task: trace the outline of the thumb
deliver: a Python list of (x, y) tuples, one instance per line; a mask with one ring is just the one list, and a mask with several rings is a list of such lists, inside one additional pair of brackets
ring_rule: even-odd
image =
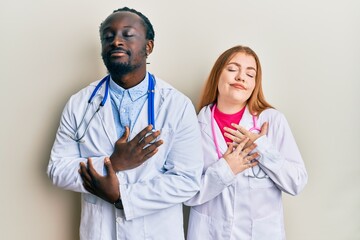
[(261, 127), (260, 135), (262, 136), (267, 134), (268, 130), (268, 122), (265, 122)]
[(111, 176), (115, 175), (115, 172), (112, 166), (112, 164), (109, 158), (110, 157), (105, 157), (104, 162), (105, 166), (109, 176)]
[(130, 131), (129, 132), (129, 128), (127, 125), (125, 128), (125, 132), (124, 133), (118, 141), (121, 142), (126, 142), (126, 141), (128, 138)]
[(226, 151), (223, 155), (224, 156), (230, 154), (233, 150), (233, 143), (228, 143), (228, 147)]

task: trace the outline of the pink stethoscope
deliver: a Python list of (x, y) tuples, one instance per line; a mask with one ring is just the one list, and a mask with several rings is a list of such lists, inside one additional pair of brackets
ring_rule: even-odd
[[(220, 151), (219, 145), (215, 134), (215, 121), (214, 114), (216, 106), (216, 104), (214, 104), (211, 111), (211, 126), (214, 142), (219, 159), (223, 156), (222, 155)], [(253, 123), (253, 127), (249, 129), (249, 131), (254, 132), (260, 132), (261, 130), (257, 125), (256, 121), (257, 119), (255, 115), (252, 115)]]

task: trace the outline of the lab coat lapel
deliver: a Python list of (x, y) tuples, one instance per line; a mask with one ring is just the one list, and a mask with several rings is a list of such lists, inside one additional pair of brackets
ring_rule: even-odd
[(140, 111), (138, 118), (137, 118), (133, 128), (130, 133), (129, 138), (130, 140), (134, 138), (136, 135), (137, 134), (142, 130), (148, 125), (148, 112), (147, 114), (148, 108), (148, 100), (146, 100), (141, 110)]
[[(203, 124), (203, 128), (202, 131), (210, 138), (213, 143), (214, 141), (214, 137), (212, 131), (211, 120), (211, 107), (209, 106), (207, 106), (204, 112), (200, 118), (199, 121)], [(225, 153), (227, 149), (227, 145), (225, 140), (217, 123), (214, 120), (215, 133), (217, 141), (219, 145), (219, 149), (222, 154), (224, 154)], [(214, 146), (216, 147), (215, 144), (214, 142)]]
[[(108, 98), (106, 101), (105, 105), (100, 110), (97, 115), (98, 118), (102, 125), (102, 127), (112, 147), (117, 140), (117, 135), (112, 109), (111, 103), (110, 94), (108, 94)], [(105, 89), (105, 85), (104, 84), (100, 90), (102, 97), (104, 96)], [(93, 111), (96, 111), (99, 103), (97, 101), (93, 106)], [(101, 101), (102, 98), (97, 98)]]
[(244, 113), (241, 120), (240, 119), (239, 125), (247, 129), (248, 130), (253, 127), (254, 124), (253, 123), (252, 115), (249, 111), (248, 106), (246, 106)]

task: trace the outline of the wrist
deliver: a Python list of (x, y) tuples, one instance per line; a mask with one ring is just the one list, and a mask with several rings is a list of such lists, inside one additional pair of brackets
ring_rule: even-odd
[(115, 208), (119, 209), (123, 209), (123, 206), (122, 201), (120, 196), (118, 199), (119, 200), (117, 200), (113, 203), (115, 207)]
[(121, 171), (123, 169), (119, 168), (119, 161), (117, 161), (117, 157), (115, 153), (111, 154), (113, 155), (110, 155), (109, 159), (115, 172)]

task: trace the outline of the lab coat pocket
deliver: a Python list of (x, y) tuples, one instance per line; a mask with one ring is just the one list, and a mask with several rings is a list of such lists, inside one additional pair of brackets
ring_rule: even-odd
[(218, 239), (225, 240), (230, 239), (231, 227), (231, 221), (213, 217), (204, 214), (199, 212), (193, 208), (192, 208), (190, 213), (190, 217), (189, 221), (188, 230), (187, 240), (193, 240), (214, 239)]
[(264, 218), (255, 220), (253, 221), (252, 236), (252, 240), (270, 240), (268, 239), (275, 240), (283, 240), (282, 233), (281, 218), (279, 214), (276, 214), (269, 217)]
[(209, 216), (202, 214), (198, 212), (193, 208), (192, 207), (190, 214), (189, 222), (188, 225), (188, 229), (187, 240), (196, 240), (207, 239), (211, 239), (210, 234), (210, 223), (211, 221)]
[(163, 165), (171, 148), (170, 146), (171, 146), (173, 139), (173, 130), (169, 128), (164, 128), (160, 129), (161, 132), (159, 136), (156, 140), (163, 140), (163, 144), (158, 147), (158, 149), (159, 151), (153, 156), (151, 161), (152, 161), (157, 164), (157, 167), (155, 168), (162, 168)]
[(249, 169), (248, 168), (245, 172), (245, 177), (246, 175), (249, 179), (249, 182), (250, 188), (268, 188), (274, 186), (274, 184), (272, 180), (266, 175), (266, 173), (257, 166), (254, 167)]
[(95, 200), (94, 199), (88, 196), (85, 197), (85, 195), (91, 195), (89, 194), (84, 194), (83, 200), (82, 203), (81, 222), (80, 227), (80, 239), (83, 240), (96, 240), (100, 239), (101, 235), (101, 225), (102, 220), (101, 211), (101, 207), (100, 203), (96, 204), (90, 202)]
[(138, 167), (126, 171), (126, 183), (134, 183), (138, 182), (147, 181), (159, 175), (159, 173), (164, 172), (165, 168), (164, 166), (167, 159), (167, 155), (169, 154), (170, 145), (173, 140), (173, 133), (172, 129), (166, 128), (162, 128), (160, 136), (156, 139), (158, 140), (162, 139), (164, 143), (158, 147), (158, 152), (153, 156)]
[(96, 196), (92, 194), (88, 194), (84, 193), (83, 196), (84, 201), (91, 204), (96, 204), (98, 197), (96, 197)]

